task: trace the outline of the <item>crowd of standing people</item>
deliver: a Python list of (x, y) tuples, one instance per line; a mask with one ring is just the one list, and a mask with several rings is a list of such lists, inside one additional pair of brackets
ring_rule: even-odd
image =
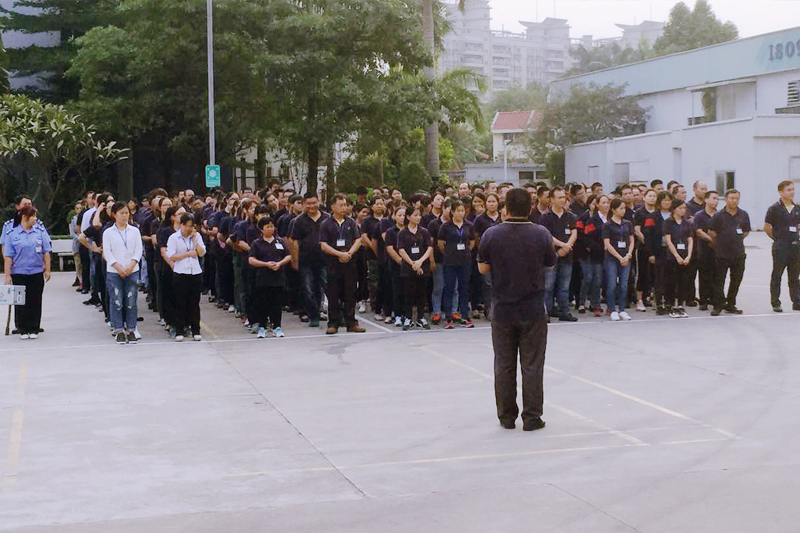
[[(118, 343), (135, 343), (140, 339), (138, 293), (146, 293), (146, 304), (171, 338), (202, 340), (200, 321), (201, 296), (242, 322), (243, 328), (259, 337), (283, 337), (282, 316), (290, 312), (314, 329), (327, 321), (326, 333), (363, 332), (357, 314), (405, 330), (441, 324), (445, 329), (474, 327), (473, 319), (492, 317), (492, 274), (480, 271), (480, 248), (486, 232), (508, 218), (506, 196), (512, 184), (459, 184), (405, 197), (400, 190), (381, 187), (358, 190), (354, 198), (336, 193), (325, 205), (315, 193), (300, 195), (276, 182), (264, 189), (196, 195), (191, 189), (172, 193), (156, 188), (142, 201), (117, 202), (111, 193), (87, 192), (69, 226), (75, 242), (76, 290), (90, 296), (83, 304), (99, 308)], [(586, 313), (616, 321), (629, 321), (633, 310), (683, 318), (687, 307), (738, 314), (737, 295), (746, 264), (744, 241), (751, 231), (749, 215), (738, 207), (740, 196), (737, 190), (709, 191), (703, 182), (695, 182), (690, 200), (683, 185), (656, 180), (648, 185), (625, 185), (606, 195), (601, 184), (549, 187), (542, 183), (523, 185), (532, 202), (527, 220), (549, 231), (556, 254), (555, 263), (544, 271), (544, 305), (548, 319), (573, 322)], [(35, 338), (40, 331), (41, 293), (50, 273), (50, 239), (27, 196), (16, 203), (17, 216), (2, 227), (6, 282), (27, 286), (29, 306), (17, 312), (17, 330), (25, 338)], [(800, 210), (794, 204), (794, 183), (784, 182), (779, 185), (780, 200), (767, 212), (765, 230), (774, 241), (771, 304), (780, 313), (780, 278), (787, 269), (793, 309), (800, 310), (800, 246), (797, 239)]]

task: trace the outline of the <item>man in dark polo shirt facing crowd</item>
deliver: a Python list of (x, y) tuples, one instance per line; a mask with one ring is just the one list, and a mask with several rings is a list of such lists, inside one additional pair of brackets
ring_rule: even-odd
[(331, 205), (333, 216), (328, 218), (322, 223), (319, 233), (319, 243), (327, 262), (327, 282), (326, 291), (328, 299), (329, 315), (327, 334), (336, 334), (342, 322), (341, 311), (341, 304), (344, 303), (345, 312), (344, 321), (348, 332), (364, 333), (365, 329), (359, 326), (355, 318), (357, 278), (357, 262), (353, 259), (361, 244), (361, 233), (355, 221), (346, 215), (348, 209), (347, 198), (344, 194), (336, 194)]
[(797, 280), (800, 275), (800, 242), (798, 238), (798, 225), (800, 225), (800, 208), (794, 204), (795, 185), (790, 181), (783, 181), (777, 186), (781, 198), (768, 209), (765, 218), (765, 231), (773, 241), (772, 253), (773, 257), (773, 267), (770, 285), (771, 301), (774, 312), (782, 312), (780, 299), (781, 281), (784, 270), (788, 270), (788, 281), (790, 296), (793, 306), (793, 310), (800, 310), (800, 287)]
[(532, 206), (530, 196), (524, 189), (514, 188), (506, 194), (506, 208), (509, 218), (501, 224), (488, 229), (481, 238), (478, 261), (480, 274), (492, 273), (492, 336), (495, 358), (495, 391), (498, 417), (503, 428), (514, 429), (519, 410), (516, 400), (516, 370), (518, 353), (522, 373), (523, 395), (523, 429), (529, 431), (545, 427), (541, 418), (543, 411), (543, 376), (547, 335), (547, 320), (544, 302), (545, 287), (544, 280), (545, 269), (556, 265), (557, 259), (552, 237), (546, 229), (527, 220)]
[(320, 314), (322, 302), (322, 297), (326, 281), (325, 259), (319, 244), (319, 231), (322, 224), (329, 216), (319, 210), (319, 200), (317, 194), (313, 192), (307, 192), (304, 196), (304, 204), (306, 212), (296, 218), (289, 236), (294, 268), (300, 270), (305, 297), (305, 310), (309, 318), (309, 327), (319, 327)]
[[(749, 215), (744, 211), (738, 208), (740, 193), (734, 189), (729, 189), (725, 195), (726, 207), (712, 217), (708, 233), (714, 240), (714, 246), (716, 264), (715, 273), (716, 295), (711, 316), (719, 316), (723, 309), (727, 312), (733, 314), (742, 314), (741, 310), (736, 307), (736, 298), (744, 275), (746, 256), (744, 244), (744, 240), (751, 230)], [(724, 293), (725, 280), (730, 270), (730, 280), (727, 298)]]

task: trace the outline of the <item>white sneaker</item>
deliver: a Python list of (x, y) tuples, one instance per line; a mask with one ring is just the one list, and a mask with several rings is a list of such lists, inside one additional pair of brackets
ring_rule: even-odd
[(139, 327), (135, 328), (133, 332), (136, 339), (137, 340), (141, 340), (142, 338), (142, 336), (138, 328)]
[(395, 319), (394, 323), (395, 327), (401, 327), (403, 324), (402, 317), (398, 316)]
[(29, 340), (31, 338), (30, 334), (21, 334), (20, 337), (21, 340)]
[(266, 338), (266, 329), (262, 327), (258, 329), (257, 338)]
[(394, 321), (393, 320), (391, 316), (387, 316), (384, 320), (384, 323), (386, 324), (390, 324)]
[(672, 318), (681, 318), (681, 314), (680, 313), (676, 308), (672, 308), (672, 309), (669, 313), (669, 317)]
[(320, 316), (320, 320), (323, 321), (327, 321), (328, 319), (328, 315), (326, 311), (321, 311)]
[(385, 318), (384, 316), (380, 314), (376, 314), (373, 319), (377, 322), (382, 322)]
[(274, 331), (274, 336), (277, 338), (284, 338), (285, 336), (285, 334), (283, 332), (281, 327), (277, 327)]
[(198, 334), (196, 335), (194, 335), (193, 338), (194, 341), (202, 341), (202, 335)]
[(235, 313), (235, 307), (234, 305), (230, 305), (228, 309), (226, 310), (230, 313)]
[(182, 342), (184, 340), (184, 336), (181, 334), (177, 335), (176, 334), (175, 341), (178, 342)]
[(620, 314), (617, 312), (615, 311), (611, 313), (610, 317), (611, 321), (620, 321), (621, 319)]
[(367, 309), (365, 302), (361, 302), (358, 309), (358, 312), (361, 314), (365, 313)]
[(646, 307), (642, 301), (639, 301), (637, 304), (637, 311), (642, 312), (646, 312)]
[(629, 321), (631, 320), (631, 316), (625, 311), (623, 311), (619, 313), (619, 315), (620, 319), (624, 321)]

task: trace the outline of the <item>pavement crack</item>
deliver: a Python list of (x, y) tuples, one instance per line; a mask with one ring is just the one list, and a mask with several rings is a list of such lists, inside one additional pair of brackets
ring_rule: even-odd
[(267, 405), (280, 415), (289, 426), (313, 448), (320, 457), (350, 485), (365, 499), (369, 499), (369, 496), (365, 493), (327, 457), (307, 436), (289, 420), (287, 416), (270, 401), (239, 369), (212, 344), (213, 351), (240, 376), (244, 381), (248, 383), (256, 393), (256, 395), (261, 397)]
[(620, 519), (614, 516), (602, 509), (582, 498), (553, 483), (546, 483), (549, 485), (569, 496), (579, 501), (603, 514), (613, 520), (638, 533), (642, 531)]

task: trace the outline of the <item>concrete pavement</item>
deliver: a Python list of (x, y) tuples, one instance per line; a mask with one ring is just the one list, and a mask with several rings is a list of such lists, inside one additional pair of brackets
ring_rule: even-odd
[[(366, 323), (367, 334), (327, 336), (287, 317), (286, 338), (259, 340), (246, 333), (231, 315), (203, 305), (204, 342), (173, 343), (153, 322), (153, 315), (145, 310), (144, 340), (137, 346), (116, 346), (97, 311), (87, 308), (69, 286), (71, 274), (55, 274), (45, 293), (44, 333), (37, 341), (0, 337), (0, 531), (41, 532), (216, 532), (220, 531), (333, 532), (602, 532), (797, 531), (800, 433), (800, 367), (795, 358), (800, 313), (773, 314), (768, 300), (769, 242), (762, 233), (748, 238), (748, 265), (739, 305), (747, 315), (716, 317), (690, 309), (691, 319), (678, 320), (637, 313), (629, 324), (594, 318), (550, 326), (544, 430), (528, 433), (500, 429), (494, 411), (490, 330), (482, 320), (474, 330), (408, 332)], [(784, 289), (784, 310), (792, 308)]]

